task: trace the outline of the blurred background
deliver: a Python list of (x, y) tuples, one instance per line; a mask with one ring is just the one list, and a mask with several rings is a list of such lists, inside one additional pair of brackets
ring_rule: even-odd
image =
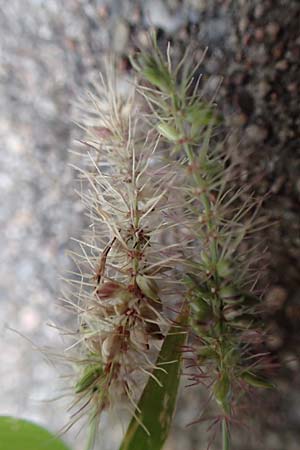
[[(72, 121), (74, 101), (101, 68), (103, 55), (112, 52), (116, 54), (119, 72), (129, 74), (131, 69), (127, 54), (148, 44), (147, 33), (150, 25), (158, 31), (159, 43), (163, 46), (170, 40), (178, 57), (190, 42), (199, 49), (199, 59), (207, 45), (208, 53), (202, 67), (212, 90), (224, 79), (216, 101), (224, 117), (224, 127), (232, 133), (231, 139), (241, 166), (240, 183), (252, 182), (258, 196), (268, 195), (262, 211), (275, 226), (263, 232), (268, 248), (267, 256), (268, 264), (265, 289), (266, 321), (269, 332), (268, 347), (280, 367), (275, 378), (279, 390), (255, 398), (249, 408), (253, 422), (249, 424), (250, 430), (239, 428), (233, 435), (237, 450), (299, 450), (300, 435), (299, 348), (300, 302), (299, 292), (300, 270), (300, 127), (299, 76), (300, 54), (300, 4), (297, 0), (11, 0), (0, 0), (0, 187), (1, 191), (0, 222), (0, 415), (14, 415), (34, 420), (56, 432), (68, 419), (65, 400), (58, 403), (48, 401), (58, 395), (60, 369), (50, 364), (38, 347), (64, 348), (64, 344), (56, 331), (48, 325), (54, 322), (67, 325), (73, 321), (56, 305), (60, 292), (60, 276), (72, 265), (64, 252), (70, 248), (70, 237), (81, 238), (84, 225), (83, 210), (74, 192), (75, 175), (69, 164), (73, 158), (68, 151), (79, 133)], [(165, 450), (193, 450), (205, 448), (207, 425), (185, 428), (187, 424), (199, 417), (201, 398), (197, 390), (183, 388), (173, 430)], [(116, 449), (121, 430), (104, 422), (103, 449)], [(72, 430), (64, 438), (76, 449), (82, 449), (82, 442)]]

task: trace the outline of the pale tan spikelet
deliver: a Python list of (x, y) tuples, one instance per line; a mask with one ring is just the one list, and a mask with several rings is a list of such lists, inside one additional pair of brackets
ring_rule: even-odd
[[(183, 200), (175, 191), (177, 167), (165, 163), (163, 153), (160, 149), (157, 132), (147, 124), (141, 102), (136, 99), (135, 88), (131, 82), (128, 90), (119, 88), (113, 69), (107, 69), (106, 78), (100, 77), (99, 82), (85, 100), (81, 99), (78, 120), (85, 132), (81, 153), (82, 157), (77, 169), (81, 186), (80, 197), (87, 211), (90, 224), (84, 240), (78, 242), (80, 250), (78, 254), (72, 253), (79, 273), (69, 281), (75, 285), (75, 289), (67, 300), (68, 308), (73, 302), (79, 325), (76, 340), (70, 351), (76, 351), (79, 361), (79, 378), (76, 383), (76, 390), (79, 402), (78, 416), (87, 411), (98, 414), (117, 400), (126, 398), (134, 411), (136, 399), (140, 392), (137, 388), (138, 380), (153, 369), (153, 354), (168, 327), (168, 321), (163, 308), (169, 305), (167, 286), (173, 269), (182, 259), (180, 248), (184, 242), (165, 243), (165, 235), (177, 227), (169, 221), (168, 213), (180, 211)], [(170, 298), (177, 298), (181, 287), (173, 284)]]

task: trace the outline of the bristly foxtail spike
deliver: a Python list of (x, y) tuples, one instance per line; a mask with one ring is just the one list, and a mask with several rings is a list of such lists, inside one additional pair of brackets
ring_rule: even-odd
[[(164, 289), (164, 280), (171, 278), (182, 258), (182, 252), (178, 251), (177, 238), (184, 245), (188, 240), (169, 218), (168, 209), (172, 208), (172, 214), (176, 214), (175, 203), (178, 201), (177, 218), (181, 213), (184, 196), (174, 192), (173, 187), (176, 183), (175, 166), (166, 164), (164, 152), (159, 144), (159, 133), (149, 123), (142, 99), (136, 99), (137, 87), (118, 78), (110, 66), (91, 87), (91, 93), (81, 100), (76, 120), (85, 132), (82, 142), (87, 144), (81, 151), (81, 160), (74, 166), (80, 178), (81, 191), (80, 196), (91, 221), (83, 239), (78, 240), (79, 251), (71, 252), (75, 267), (68, 282), (70, 289), (66, 292), (65, 305), (77, 315), (78, 329), (69, 333), (73, 341), (66, 350), (64, 355), (75, 369), (75, 380), (73, 388), (75, 398), (71, 425), (84, 415), (89, 414), (94, 425), (102, 411), (113, 406), (116, 398), (134, 406), (141, 392), (137, 388), (146, 377), (151, 376), (158, 343), (162, 340), (171, 322), (164, 311), (174, 303), (181, 299), (180, 294), (184, 289), (181, 282), (175, 283), (170, 296)], [(163, 65), (159, 67), (165, 88), (168, 83), (168, 74)], [(160, 62), (160, 57), (150, 61), (150, 73), (155, 76), (156, 64)]]
[[(168, 86), (162, 86), (162, 67), (169, 68), (176, 65), (170, 64), (170, 48), (164, 61), (154, 44), (147, 54), (143, 53), (140, 62), (141, 91), (152, 110), (152, 123), (162, 136), (170, 164), (180, 161), (178, 177), (185, 190), (185, 205), (181, 216), (186, 222), (181, 226), (194, 236), (193, 245), (187, 245), (182, 251), (187, 263), (181, 265), (181, 281), (187, 285), (189, 302), (191, 309), (190, 320), (195, 358), (201, 372), (201, 382), (206, 385), (221, 411), (218, 421), (222, 422), (223, 449), (229, 449), (230, 434), (229, 426), (246, 383), (253, 388), (267, 388), (273, 386), (258, 372), (263, 363), (254, 343), (244, 341), (254, 332), (259, 333), (262, 327), (258, 298), (253, 290), (257, 282), (257, 243), (253, 238), (253, 232), (261, 228), (257, 205), (247, 186), (240, 189), (236, 181), (237, 166), (232, 160), (226, 141), (217, 143), (216, 130), (219, 122), (212, 99), (205, 99), (197, 80), (193, 89), (193, 64), (187, 51), (176, 71), (167, 70)], [(156, 77), (161, 77), (159, 83), (146, 74), (149, 61), (155, 62), (151, 68)], [(249, 362), (249, 357), (255, 360), (254, 368)], [(195, 374), (195, 380), (199, 380), (199, 374)], [(249, 307), (249, 301), (255, 299)]]

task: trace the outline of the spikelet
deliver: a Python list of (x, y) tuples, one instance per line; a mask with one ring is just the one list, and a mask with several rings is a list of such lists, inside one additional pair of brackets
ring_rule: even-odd
[(78, 317), (78, 332), (70, 349), (72, 361), (76, 360), (78, 376), (75, 385), (74, 420), (87, 413), (97, 418), (103, 410), (123, 399), (131, 404), (132, 412), (136, 407), (136, 399), (140, 392), (140, 374), (149, 375), (153, 368), (153, 350), (161, 341), (169, 323), (163, 311), (164, 305), (168, 304), (168, 293), (174, 294), (174, 284), (168, 281), (171, 271), (180, 261), (182, 243), (166, 242), (166, 235), (178, 227), (169, 219), (180, 203), (178, 196), (174, 198), (172, 187), (176, 176), (176, 169), (163, 161), (163, 154), (159, 154), (158, 133), (146, 125), (141, 102), (136, 100), (134, 86), (127, 83), (122, 91), (115, 77), (114, 71), (108, 67), (106, 77), (102, 77), (87, 98), (82, 98), (78, 108), (80, 125), (85, 131), (80, 165), (77, 169), (81, 185), (80, 195), (88, 213), (89, 231), (83, 241), (78, 241), (80, 252), (71, 254), (79, 271), (68, 281), (76, 287), (65, 299), (66, 304), (73, 308)]

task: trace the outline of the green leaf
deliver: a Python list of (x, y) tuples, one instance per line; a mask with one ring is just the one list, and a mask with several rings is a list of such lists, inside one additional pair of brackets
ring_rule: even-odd
[[(156, 363), (157, 368), (153, 371), (153, 375), (148, 381), (138, 405), (138, 409), (135, 413), (135, 417), (131, 421), (125, 436), (119, 450), (161, 450), (168, 435), (174, 412), (181, 373), (182, 347), (186, 341), (186, 333), (181, 330), (178, 326), (172, 326), (164, 341)], [(182, 325), (186, 324), (188, 313), (186, 307), (180, 316), (178, 322)]]
[(89, 366), (85, 369), (83, 374), (82, 376), (76, 384), (75, 387), (75, 391), (76, 393), (80, 393), (91, 387), (91, 386), (103, 372), (103, 368), (101, 366), (97, 365), (93, 365)]
[(222, 375), (220, 379), (216, 381), (213, 387), (213, 390), (215, 398), (217, 402), (224, 410), (224, 411), (229, 412), (229, 400), (231, 388), (230, 381), (228, 376), (226, 373)]
[(139, 273), (136, 277), (136, 282), (138, 286), (144, 295), (149, 298), (155, 301), (159, 301), (158, 292), (158, 287), (155, 280), (152, 279), (144, 276), (140, 274)]
[(252, 386), (259, 388), (271, 389), (275, 387), (275, 385), (266, 379), (253, 373), (249, 371), (246, 371), (241, 374), (241, 378), (247, 383)]
[(157, 87), (161, 90), (169, 93), (172, 92), (172, 78), (168, 70), (167, 66), (157, 55), (154, 57), (148, 53), (148, 55), (144, 54), (140, 59), (141, 72), (145, 79), (147, 80), (152, 84)]
[(70, 450), (62, 441), (45, 429), (28, 421), (5, 416), (1, 416), (0, 419), (0, 450)]
[(160, 134), (166, 138), (168, 140), (172, 142), (174, 142), (178, 141), (181, 137), (181, 136), (177, 130), (169, 125), (165, 123), (161, 122), (157, 127), (158, 130)]
[(206, 105), (203, 103), (199, 103), (197, 102), (190, 107), (187, 112), (187, 119), (195, 128), (204, 125), (210, 125), (213, 119), (213, 113), (211, 109), (208, 105)]

